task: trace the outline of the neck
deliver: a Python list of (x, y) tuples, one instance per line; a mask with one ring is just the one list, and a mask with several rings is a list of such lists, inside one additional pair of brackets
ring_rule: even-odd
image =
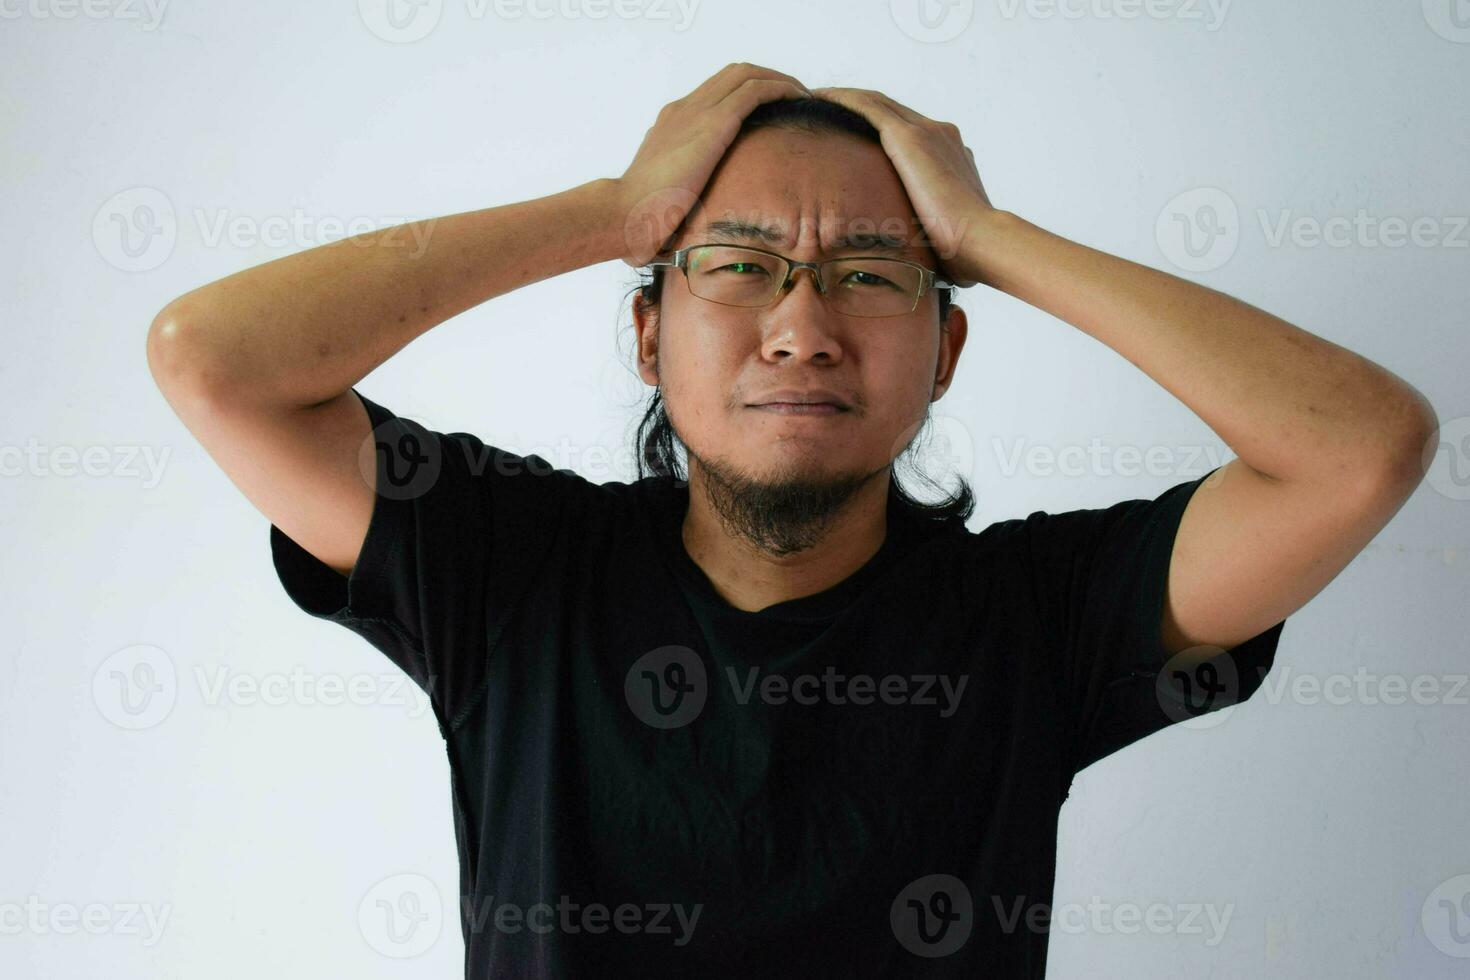
[(771, 548), (768, 542), (759, 543), (725, 519), (711, 497), (711, 486), (694, 465), (690, 465), (689, 506), (683, 522), (682, 537), (686, 551), (710, 581), (717, 593), (734, 608), (754, 612), (778, 603), (820, 593), (842, 582), (865, 565), (881, 548), (888, 534), (887, 507), (889, 477), (886, 468), (862, 485), (839, 509), (801, 535), (802, 545), (794, 549)]

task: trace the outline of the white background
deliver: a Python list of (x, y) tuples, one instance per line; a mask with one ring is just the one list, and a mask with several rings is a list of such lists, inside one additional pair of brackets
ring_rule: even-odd
[[(1081, 773), (1062, 812), (1055, 906), (1132, 906), (1182, 925), (1156, 932), (1110, 912), (1051, 934), (1049, 977), (1461, 977), (1470, 960), (1466, 840), (1470, 706), (1445, 697), (1470, 667), (1467, 334), (1470, 8), (1439, 0), (1139, 5), (1080, 0), (1063, 9), (998, 1), (932, 6), (926, 26), (910, 3), (706, 3), (683, 12), (673, 5), (487, 7), (463, 0), (400, 6), (396, 29), (378, 2), (169, 4), (158, 20), (145, 6), (0, 3), (0, 162), (4, 178), (0, 593), (7, 629), (0, 669), (0, 976), (73, 978), (446, 977), (462, 970), (447, 763), (433, 718), (390, 687), (396, 669), (356, 635), (303, 615), (283, 593), (271, 565), (266, 523), (170, 412), (146, 370), (147, 325), (170, 298), (235, 271), (330, 240), (321, 221), (395, 224), (542, 196), (624, 170), (658, 110), (731, 61), (753, 61), (819, 84), (874, 88), (963, 131), (995, 203), (1059, 234), (1233, 294), (1382, 364), (1423, 390), (1439, 411), (1446, 443), (1429, 478), (1376, 540), (1286, 627), (1266, 690), (1208, 727), (1175, 726)], [(1091, 337), (1009, 297), (977, 287), (958, 295), (972, 326), (954, 387), (933, 409), (946, 446), (930, 472), (963, 471), (980, 498), (972, 529), (1010, 517), (1152, 497), (1231, 458), (1223, 443), (1178, 399)], [(536, 452), (597, 482), (631, 479), (629, 441), (646, 391), (631, 369), (627, 266), (609, 262), (506, 294), (429, 332), (357, 386), (370, 398), (441, 431), (468, 431), (520, 453)], [(401, 874), (419, 876), (445, 903), (419, 957), (386, 956), (358, 913)], [(312, 679), (382, 678), (364, 704), (211, 696), (221, 676), (267, 683), (301, 669)], [(1358, 672), (1438, 683), (1432, 704), (1388, 704), (1355, 691), (1343, 704), (1293, 693), (1297, 674), (1321, 681)], [(154, 718), (123, 713), (112, 683), (139, 648), (156, 665)], [(1196, 264), (1169, 230), (1212, 222), (1228, 233)], [(1364, 214), (1339, 245), (1273, 233), (1282, 219), (1307, 229)], [(1424, 219), (1419, 243), (1385, 245), (1382, 221)], [(1032, 450), (1071, 451), (1102, 447), (1073, 470), (1045, 467)], [(1231, 916), (1218, 943), (1206, 916), (1184, 925), (1193, 904)], [(211, 237), (221, 220), (254, 235), (285, 227), (273, 241)], [(1125, 472), (1134, 449), (1164, 464)]]

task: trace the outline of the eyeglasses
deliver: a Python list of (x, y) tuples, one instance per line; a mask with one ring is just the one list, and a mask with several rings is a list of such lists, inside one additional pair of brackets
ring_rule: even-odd
[(676, 250), (670, 260), (648, 262), (647, 267), (670, 267), (683, 269), (691, 294), (702, 299), (731, 307), (763, 307), (771, 304), (793, 279), (795, 271), (805, 268), (811, 270), (819, 292), (834, 311), (856, 317), (886, 317), (912, 313), (929, 288), (949, 290), (951, 299), (955, 286), (923, 266), (904, 260), (881, 257), (844, 257), (818, 262), (799, 262), (766, 250), (742, 246), (703, 244)]

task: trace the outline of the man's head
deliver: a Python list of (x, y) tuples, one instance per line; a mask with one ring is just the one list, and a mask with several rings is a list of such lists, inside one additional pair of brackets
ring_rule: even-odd
[[(852, 497), (866, 488), (912, 501), (890, 484), (892, 460), (908, 446), (951, 381), (966, 334), (965, 316), (941, 289), (927, 289), (912, 312), (883, 317), (855, 317), (829, 309), (809, 271), (796, 271), (791, 286), (764, 308), (722, 306), (691, 294), (686, 273), (660, 267), (634, 300), (638, 373), (658, 390), (649, 414), (656, 423), (639, 459), (675, 473), (670, 451), (676, 438), (688, 452), (690, 483), (701, 487), (727, 526), (770, 554), (784, 554), (810, 547)], [(753, 112), (707, 184), (699, 206), (666, 245), (671, 250), (711, 242), (752, 245), (800, 261), (886, 253), (944, 273), (924, 239), (901, 181), (868, 122), (836, 103), (813, 99), (766, 103)], [(795, 414), (761, 406), (782, 389), (827, 389), (846, 406), (827, 415)], [(966, 486), (942, 516), (967, 516), (973, 501)], [(898, 243), (892, 254), (864, 241), (844, 245), (844, 238), (865, 235)]]

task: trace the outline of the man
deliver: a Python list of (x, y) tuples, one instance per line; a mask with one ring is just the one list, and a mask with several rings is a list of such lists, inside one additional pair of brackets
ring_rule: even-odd
[[(467, 976), (1043, 976), (1059, 807), (1077, 770), (1174, 722), (1249, 698), (1271, 666), (1285, 618), (1323, 588), (1396, 512), (1418, 482), (1435, 415), (1417, 392), (1375, 364), (1224, 295), (1061, 239), (991, 205), (958, 133), (874, 92), (807, 89), (779, 71), (732, 64), (661, 113), (628, 173), (534, 201), (439, 219), (423, 257), (336, 243), (241, 273), (175, 300), (150, 330), (149, 362), (170, 404), (267, 517), (277, 572), (300, 608), (365, 636), (429, 692), (451, 762)], [(1024, 299), (1100, 339), (1192, 407), (1240, 457), (1153, 499), (1004, 521), (970, 532), (968, 490), (940, 507), (919, 505), (895, 482), (892, 465), (954, 378), (967, 323), (945, 289), (980, 283)], [(657, 388), (662, 422), (688, 454), (686, 483), (656, 426), (639, 448), (655, 475), (599, 485), (462, 433), (431, 432), (363, 396), (352, 385), (433, 324), (525, 283), (615, 257), (652, 271), (634, 310), (640, 377)]]

